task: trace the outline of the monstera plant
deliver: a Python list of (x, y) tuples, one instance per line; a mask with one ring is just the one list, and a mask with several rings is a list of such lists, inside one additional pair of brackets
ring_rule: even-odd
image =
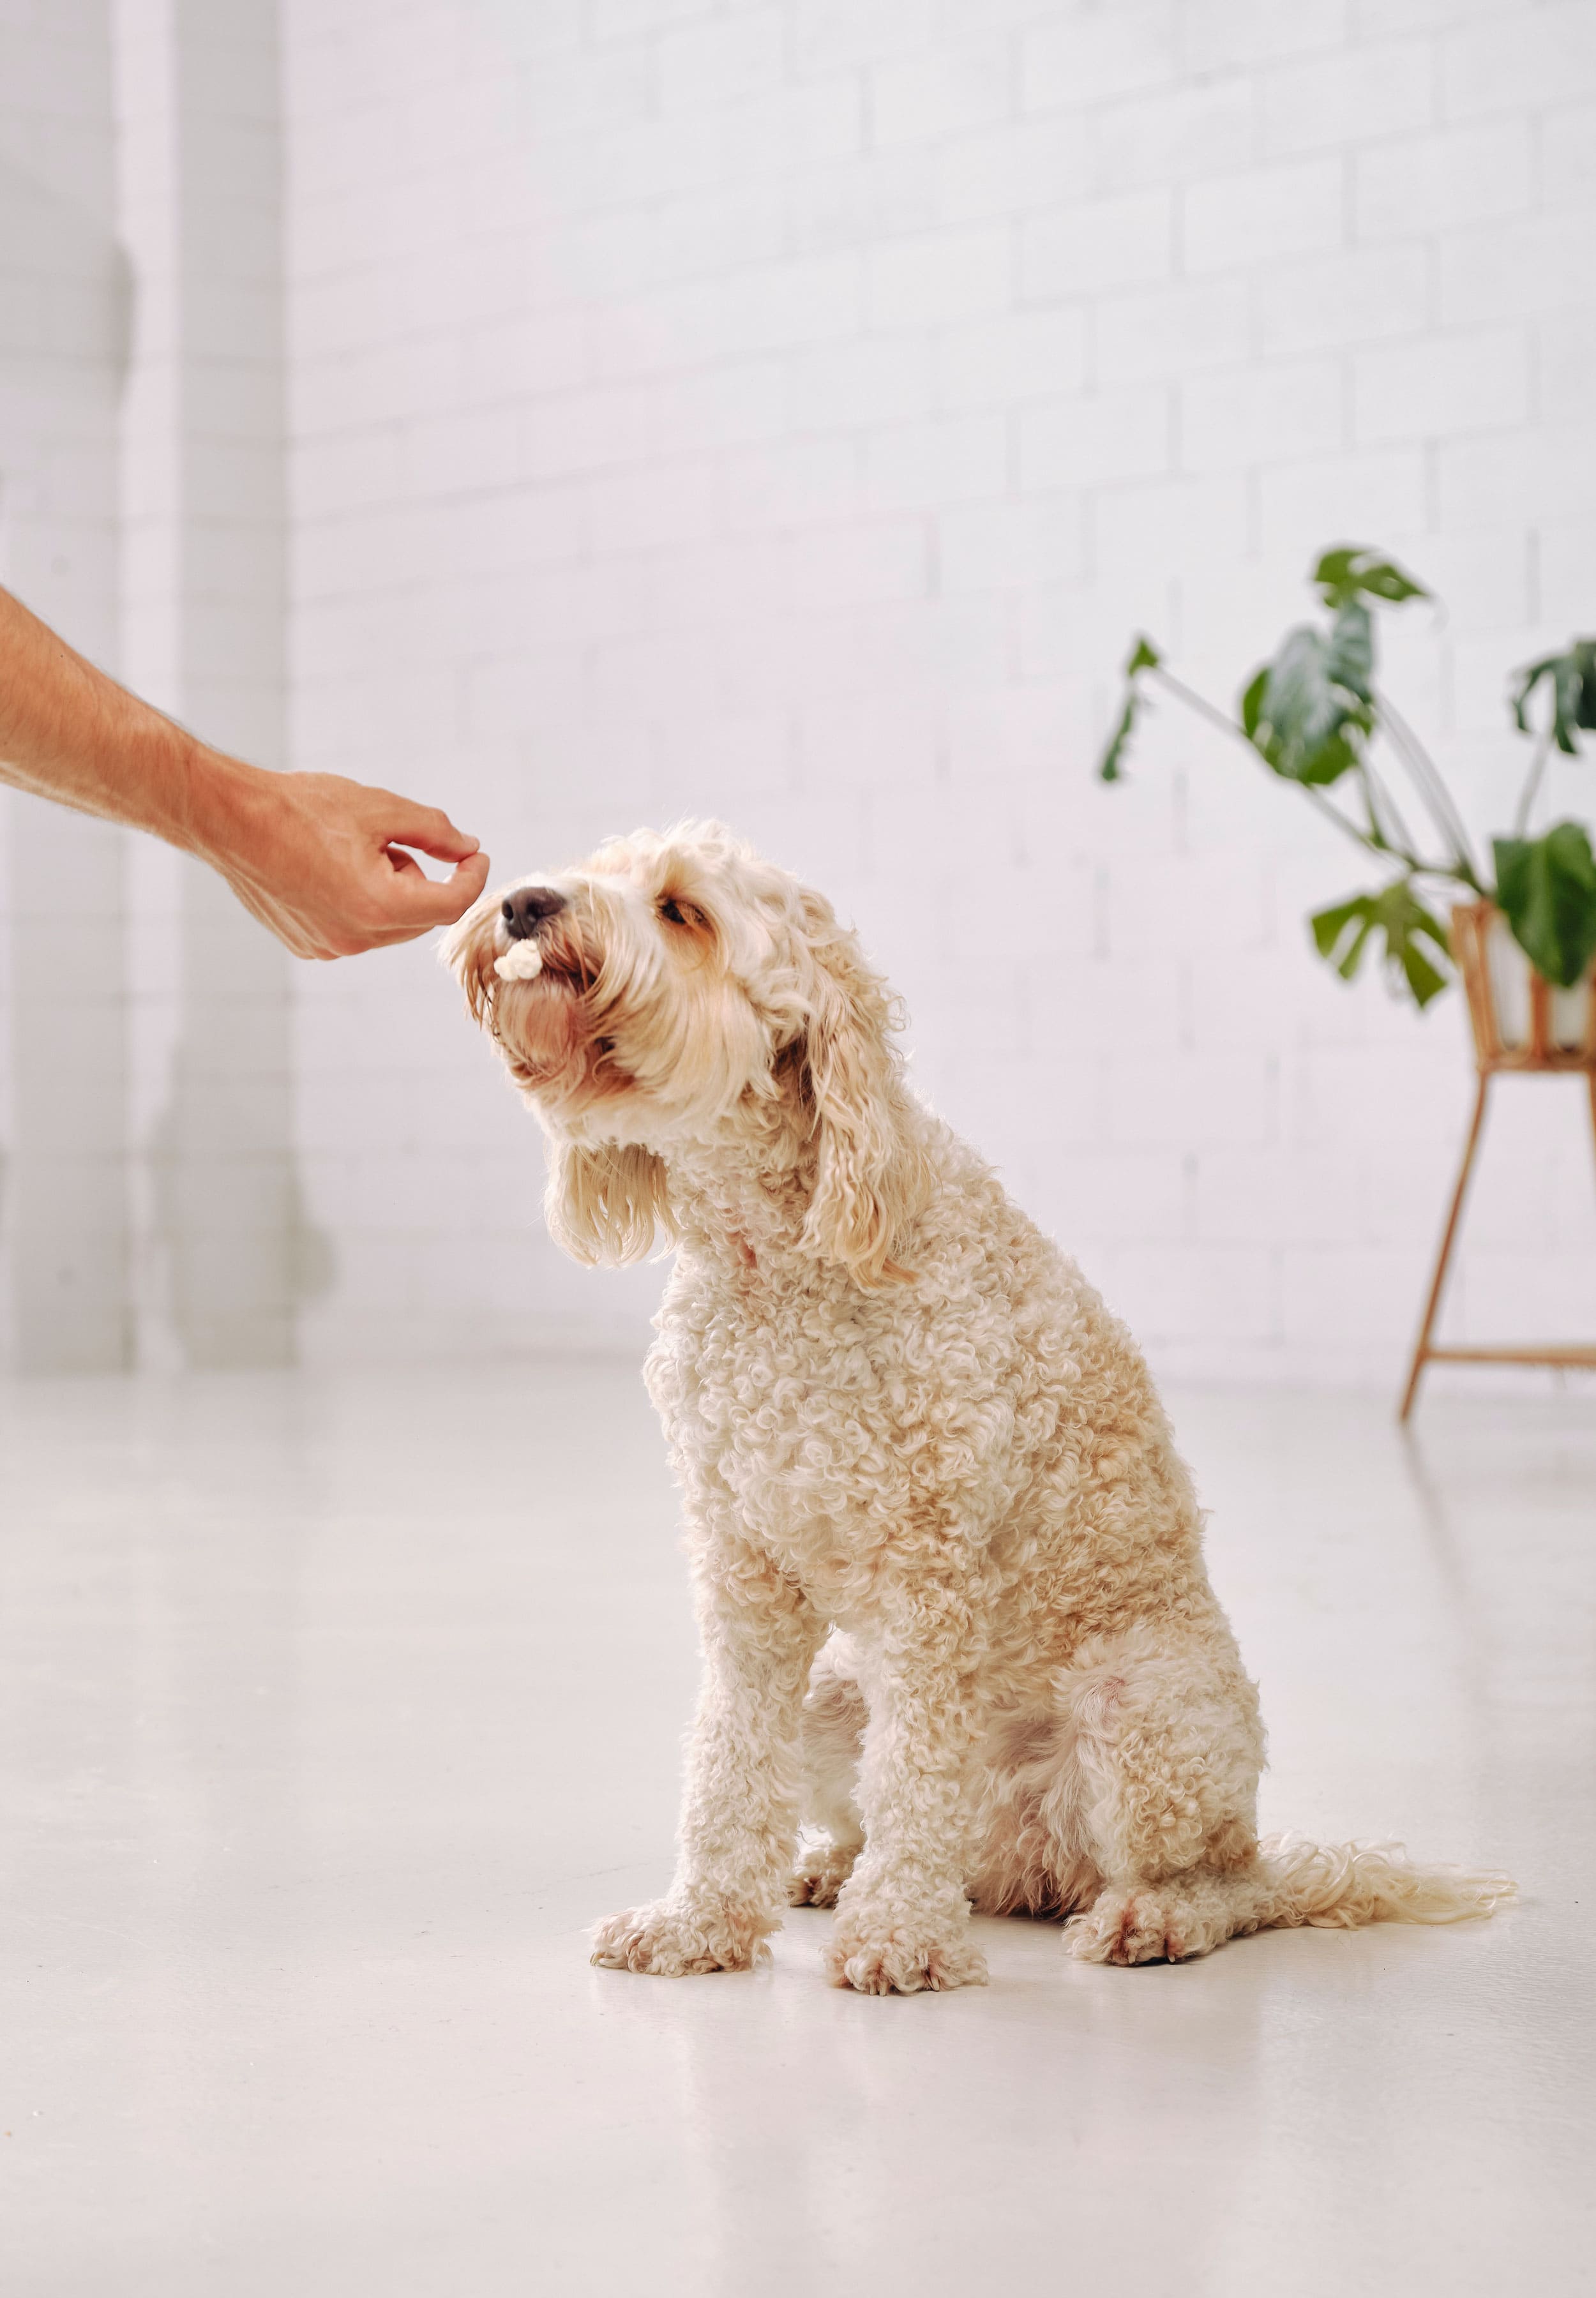
[[(1449, 929), (1434, 905), (1443, 891), (1495, 903), (1531, 966), (1550, 983), (1567, 989), (1581, 980), (1596, 954), (1596, 860), (1585, 826), (1567, 820), (1531, 836), (1534, 808), (1551, 749), (1575, 755), (1582, 734), (1596, 732), (1596, 640), (1582, 640), (1517, 672), (1509, 695), (1513, 723), (1533, 745), (1511, 833), (1492, 840), (1493, 870), (1482, 870), (1460, 811), (1435, 762), (1380, 685), (1377, 669), (1377, 615), (1430, 596), (1421, 584), (1376, 550), (1344, 546), (1324, 552), (1311, 572), (1324, 616), (1294, 627), (1243, 688), (1234, 719), (1172, 674), (1152, 641), (1138, 635), (1128, 658), (1123, 706), (1098, 768), (1104, 781), (1120, 781), (1136, 723), (1152, 690), (1162, 690), (1221, 728), (1385, 869), (1379, 883), (1321, 909), (1309, 920), (1317, 952), (1347, 980), (1354, 977), (1371, 946), (1379, 948), (1394, 987), (1425, 1008), (1451, 979)], [(1421, 831), (1410, 830), (1404, 806), (1417, 807)]]

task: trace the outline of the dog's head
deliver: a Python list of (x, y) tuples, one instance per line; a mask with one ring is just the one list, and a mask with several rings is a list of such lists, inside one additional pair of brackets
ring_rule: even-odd
[[(670, 1219), (667, 1165), (674, 1149), (742, 1137), (807, 1190), (803, 1244), (872, 1285), (900, 1277), (893, 1242), (928, 1194), (926, 1162), (905, 1127), (909, 1109), (892, 1037), (895, 1018), (885, 988), (827, 903), (715, 824), (612, 839), (581, 866), (525, 878), (483, 897), (450, 933), (442, 955), (551, 1137), (549, 1224), (558, 1243), (586, 1262), (635, 1261)], [(542, 964), (517, 979), (513, 951), (530, 942)]]

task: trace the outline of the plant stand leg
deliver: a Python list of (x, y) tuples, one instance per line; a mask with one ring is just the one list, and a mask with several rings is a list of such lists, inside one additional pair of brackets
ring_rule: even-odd
[[(1399, 1420), (1404, 1424), (1411, 1414), (1423, 1369), (1428, 1359), (1431, 1340), (1441, 1302), (1485, 1114), (1491, 1071), (1480, 1071), (1475, 1107), (1427, 1301), (1399, 1413)], [(1596, 1123), (1596, 1079), (1592, 1077), (1592, 1116)]]

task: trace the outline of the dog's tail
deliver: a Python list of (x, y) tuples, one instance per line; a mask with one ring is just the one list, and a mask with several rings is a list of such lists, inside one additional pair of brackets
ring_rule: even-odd
[(1505, 1873), (1446, 1865), (1419, 1865), (1411, 1861), (1401, 1843), (1379, 1842), (1320, 1846), (1293, 1833), (1261, 1839), (1253, 1877), (1263, 1886), (1257, 1928), (1311, 1926), (1354, 1928), (1385, 1921), (1437, 1924), (1487, 1916), (1517, 1896), (1517, 1884)]

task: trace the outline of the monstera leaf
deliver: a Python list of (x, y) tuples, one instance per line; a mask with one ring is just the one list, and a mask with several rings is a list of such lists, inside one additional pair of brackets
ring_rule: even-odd
[(1545, 657), (1518, 672), (1510, 699), (1515, 722), (1521, 732), (1533, 732), (1527, 712), (1528, 698), (1543, 682), (1551, 686), (1552, 715), (1549, 731), (1559, 749), (1570, 756), (1576, 753), (1578, 731), (1596, 731), (1596, 641), (1575, 641), (1566, 653)]
[(1514, 936), (1539, 973), (1556, 985), (1567, 988), (1581, 980), (1596, 950), (1596, 861), (1586, 830), (1574, 822), (1564, 822), (1538, 839), (1507, 839), (1493, 841), (1497, 880), (1496, 898)]
[(1142, 672), (1161, 668), (1162, 657), (1145, 635), (1138, 634), (1125, 665), (1126, 689), (1121, 713), (1098, 765), (1098, 776), (1102, 781), (1111, 782), (1122, 778), (1121, 762), (1130, 738), (1144, 697), (1139, 682)]
[(1375, 665), (1374, 624), (1369, 608), (1354, 600), (1338, 609), (1331, 629), (1326, 662), (1326, 674), (1332, 685), (1346, 691), (1366, 705), (1372, 704)]
[(1343, 545), (1324, 553), (1316, 565), (1311, 577), (1332, 610), (1339, 610), (1366, 596), (1397, 604), (1431, 594), (1393, 562), (1365, 548)]
[(1421, 1010), (1447, 986), (1447, 979), (1419, 944), (1426, 940), (1443, 960), (1451, 955), (1446, 927), (1424, 907), (1404, 878), (1373, 894), (1360, 895), (1318, 913), (1309, 921), (1319, 954), (1347, 981), (1355, 977), (1373, 936), (1384, 937), (1383, 958), (1388, 972), (1399, 985), (1404, 984)]
[(1290, 632), (1274, 659), (1257, 672), (1242, 694), (1241, 721), (1245, 735), (1275, 772), (1286, 779), (1310, 785), (1331, 784), (1355, 765), (1374, 721), (1368, 690), (1372, 672), (1372, 628), (1367, 610), (1354, 605), (1342, 609), (1328, 634), (1305, 624)]

